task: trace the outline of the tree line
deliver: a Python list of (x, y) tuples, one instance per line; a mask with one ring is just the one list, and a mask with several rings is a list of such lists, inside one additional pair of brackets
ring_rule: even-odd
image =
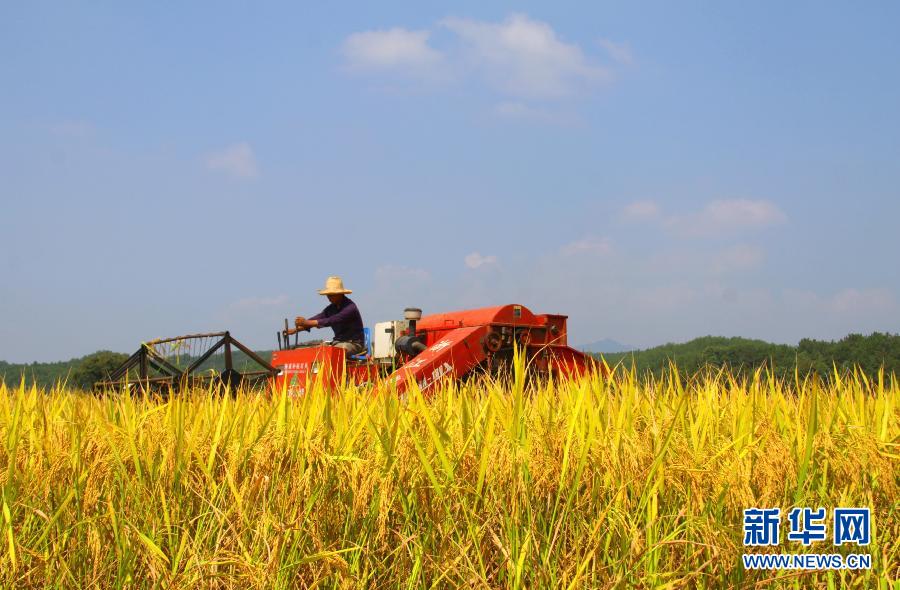
[(842, 373), (858, 368), (873, 377), (883, 368), (886, 374), (900, 374), (900, 335), (876, 332), (869, 335), (851, 334), (837, 341), (826, 341), (803, 339), (796, 346), (769, 343), (765, 341), (734, 337), (705, 336), (680, 344), (667, 344), (643, 350), (602, 355), (610, 365), (620, 363), (629, 368), (633, 365), (639, 373), (651, 372), (658, 375), (667, 369), (673, 361), (681, 372), (692, 373), (707, 367), (725, 367), (734, 372), (747, 374), (763, 367), (779, 377), (792, 377), (797, 370), (803, 376), (814, 373), (826, 378), (834, 373), (835, 368)]
[[(127, 360), (130, 355), (104, 350), (67, 361), (45, 363), (15, 364), (0, 361), (0, 381), (5, 382), (8, 387), (19, 386), (24, 378), (27, 387), (34, 385), (40, 388), (48, 388), (60, 383), (72, 388), (90, 389), (94, 383), (108, 378), (109, 374)], [(234, 368), (242, 372), (249, 370), (257, 370), (258, 366), (240, 351), (233, 351)], [(224, 370), (224, 360), (221, 354), (215, 354), (199, 370), (211, 369), (219, 371)], [(183, 355), (175, 365), (183, 369), (193, 361), (194, 357)], [(271, 360), (272, 351), (262, 351), (258, 353), (267, 362)]]
[[(839, 372), (852, 371), (856, 366), (872, 377), (883, 367), (887, 375), (894, 374), (900, 375), (900, 335), (876, 332), (869, 335), (851, 334), (837, 341), (824, 341), (804, 339), (794, 346), (736, 337), (705, 336), (681, 344), (667, 344), (643, 350), (602, 355), (610, 365), (621, 363), (628, 367), (634, 366), (639, 373), (651, 372), (660, 375), (673, 361), (683, 373), (692, 373), (707, 367), (725, 367), (737, 373), (751, 373), (762, 366), (780, 377), (792, 377), (796, 369), (802, 375), (816, 373), (823, 377), (831, 375), (836, 367)], [(102, 379), (127, 359), (129, 355), (108, 351), (99, 351), (87, 356), (66, 361), (46, 363), (16, 364), (0, 361), (0, 379), (10, 387), (19, 385), (24, 376), (26, 385), (46, 388), (62, 382), (69, 386), (87, 389), (95, 382)], [(235, 352), (235, 367), (242, 371), (248, 361)], [(223, 368), (222, 359), (212, 358), (210, 368)], [(259, 355), (265, 360), (270, 361), (272, 351), (259, 351)]]

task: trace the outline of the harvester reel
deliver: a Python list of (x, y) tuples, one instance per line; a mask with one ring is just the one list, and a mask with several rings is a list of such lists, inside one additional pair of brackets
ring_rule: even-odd
[[(137, 385), (141, 390), (163, 392), (198, 386), (202, 387), (209, 385), (223, 390), (230, 387), (233, 393), (242, 383), (253, 383), (274, 378), (279, 371), (225, 331), (221, 332), (189, 335), (155, 340), (145, 343), (118, 368), (111, 373), (108, 380), (94, 384), (95, 391), (118, 389)], [(249, 368), (242, 373), (233, 367), (232, 353), (238, 351), (244, 354)], [(223, 367), (220, 371), (215, 367)]]

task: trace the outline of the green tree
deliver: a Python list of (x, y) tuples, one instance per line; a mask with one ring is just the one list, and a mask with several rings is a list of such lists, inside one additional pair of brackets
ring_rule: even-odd
[(109, 374), (129, 358), (127, 354), (117, 353), (109, 351), (98, 351), (83, 358), (79, 365), (72, 372), (71, 377), (71, 381), (73, 385), (87, 389), (91, 388), (94, 383), (108, 378)]
[(658, 375), (664, 372), (671, 361), (676, 362), (682, 374), (691, 374), (705, 367), (725, 367), (745, 376), (762, 367), (772, 371), (777, 377), (791, 378), (796, 368), (801, 375), (816, 373), (823, 377), (832, 376), (835, 366), (840, 371), (849, 371), (857, 367), (870, 376), (875, 376), (882, 367), (887, 375), (900, 374), (900, 335), (875, 332), (870, 335), (851, 334), (838, 341), (820, 341), (803, 338), (797, 346), (769, 343), (758, 340), (709, 336), (698, 338), (682, 344), (667, 344), (646, 350), (603, 355), (611, 365), (622, 361), (627, 368), (633, 364), (639, 373), (650, 371)]

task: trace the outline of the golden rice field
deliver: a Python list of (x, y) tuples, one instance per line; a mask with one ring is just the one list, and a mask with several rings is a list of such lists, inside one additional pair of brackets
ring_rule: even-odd
[[(619, 368), (610, 379), (595, 377), (564, 383), (525, 384), (520, 370), (511, 382), (475, 382), (449, 387), (428, 399), (346, 389), (332, 395), (319, 389), (297, 400), (279, 393), (241, 392), (235, 399), (197, 391), (167, 401), (115, 395), (100, 398), (60, 388), (48, 391), (0, 386), (0, 477), (3, 517), (0, 526), (0, 588), (645, 588), (748, 587), (897, 588), (900, 578), (900, 383), (887, 376), (870, 382), (860, 375), (780, 382), (760, 373), (746, 380), (715, 372), (683, 380), (674, 372), (662, 379), (643, 379)], [(831, 572), (745, 571), (742, 566), (742, 510), (751, 507), (780, 507), (785, 514), (792, 506), (869, 506), (873, 509), (872, 570)], [(821, 552), (853, 550), (828, 544)]]

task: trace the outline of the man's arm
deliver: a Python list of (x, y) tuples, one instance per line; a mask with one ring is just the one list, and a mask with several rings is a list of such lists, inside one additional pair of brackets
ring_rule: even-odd
[(309, 318), (303, 318), (302, 316), (298, 316), (295, 320), (295, 324), (297, 328), (325, 327), (326, 325), (320, 324), (319, 320), (326, 319), (327, 306), (323, 311)]
[(305, 318), (301, 316), (297, 316), (295, 319), (295, 328), (299, 331), (307, 331), (309, 328), (318, 326), (318, 321)]
[(319, 317), (316, 319), (307, 320), (307, 322), (314, 321), (316, 324), (308, 324), (314, 327), (327, 327), (342, 323), (346, 321), (358, 312), (357, 307), (355, 303), (350, 303), (343, 308), (337, 313), (327, 317)]

